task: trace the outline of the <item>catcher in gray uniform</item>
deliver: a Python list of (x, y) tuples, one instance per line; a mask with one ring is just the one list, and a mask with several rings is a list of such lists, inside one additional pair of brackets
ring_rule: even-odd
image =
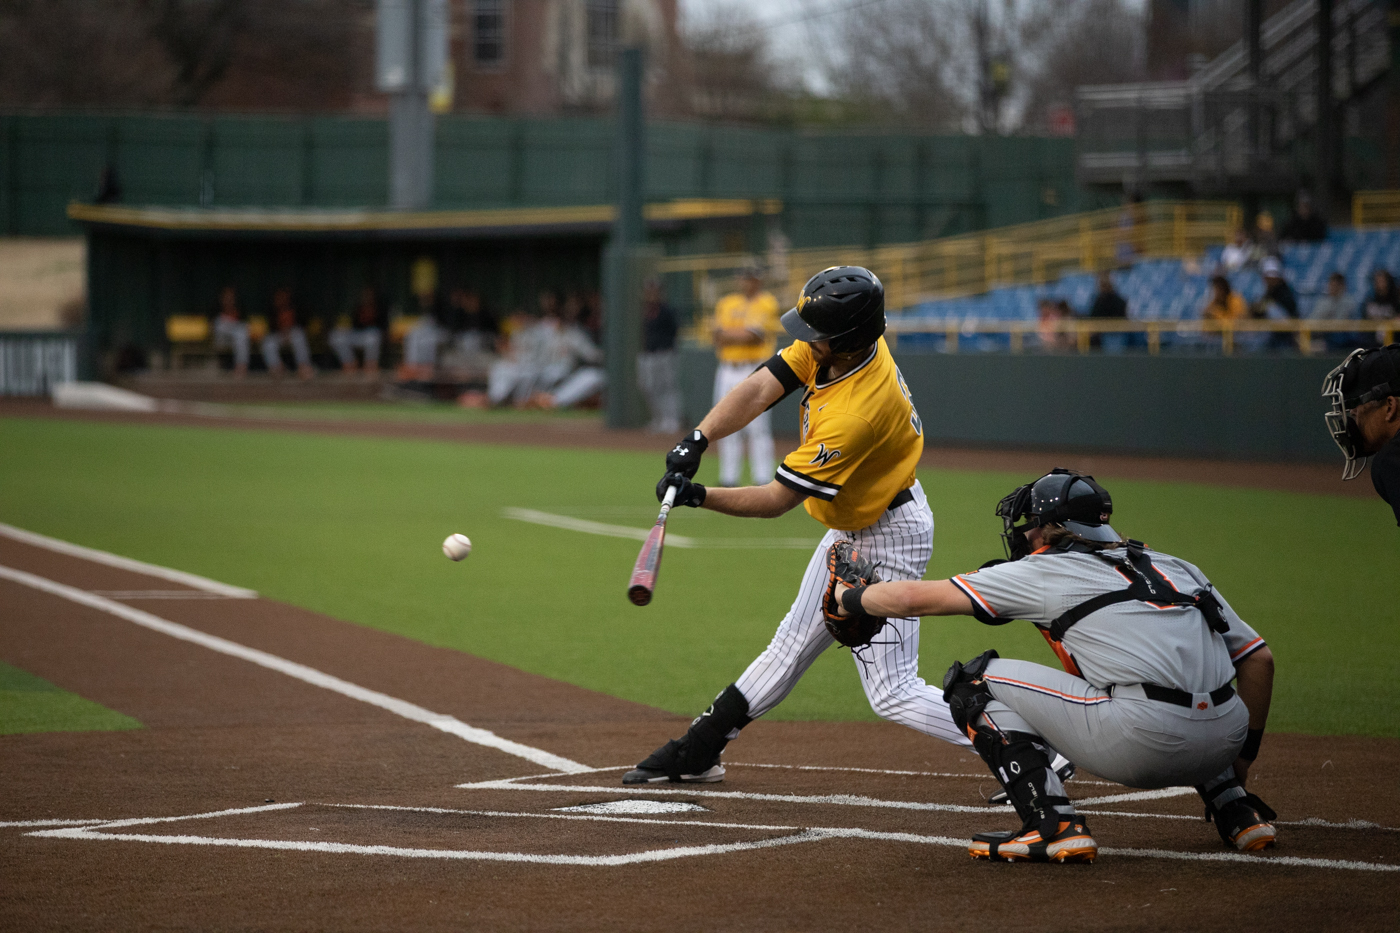
[(998, 506), (1009, 558), (945, 581), (882, 583), (858, 556), (833, 554), (835, 616), (861, 618), (968, 614), (993, 626), (1021, 618), (1037, 626), (1060, 658), (1065, 671), (987, 653), (949, 669), (943, 685), (954, 718), (1005, 789), (1024, 824), (1019, 831), (977, 834), (968, 849), (971, 857), (998, 860), (1093, 861), (1098, 848), (1049, 762), (1055, 751), (1091, 772), (1135, 788), (1195, 785), (1225, 844), (1245, 852), (1274, 845), (1273, 811), (1244, 786), (1264, 730), (1272, 693), (1273, 657), (1261, 637), (1242, 620), (1195, 565), (1121, 537), (1108, 523), (1113, 508), (1108, 492), (1088, 475), (1057, 469), (1005, 497)]

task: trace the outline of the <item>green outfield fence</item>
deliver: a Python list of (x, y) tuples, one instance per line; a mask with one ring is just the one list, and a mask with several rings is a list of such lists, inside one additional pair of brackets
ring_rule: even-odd
[[(1075, 183), (1073, 139), (912, 135), (874, 131), (802, 131), (659, 122), (648, 127), (648, 201), (688, 198), (777, 198), (784, 202), (783, 227), (795, 247), (906, 242), (1025, 222), (1101, 206), (1105, 196), (1082, 193)], [(227, 207), (265, 206), (377, 207), (387, 202), (387, 127), (384, 119), (338, 116), (52, 113), (0, 114), (0, 234), (61, 235), (80, 232), (64, 213), (69, 202), (93, 199), (104, 166), (115, 167), (125, 204)], [(454, 209), (611, 203), (611, 121), (577, 118), (530, 119), (452, 116), (438, 118), (434, 209)], [(718, 241), (694, 243), (694, 252), (726, 252), (761, 248), (761, 244)]]

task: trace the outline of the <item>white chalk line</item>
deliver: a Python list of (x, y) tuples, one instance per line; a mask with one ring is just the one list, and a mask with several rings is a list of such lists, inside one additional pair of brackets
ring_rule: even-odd
[(88, 590), (93, 594), (117, 600), (144, 600), (153, 599), (168, 600), (172, 599), (185, 600), (221, 600), (231, 598), (224, 595), (192, 590)]
[[(645, 541), (651, 528), (640, 528), (604, 523), (525, 508), (505, 507), (501, 513), (503, 517), (524, 522), (589, 534)], [(753, 549), (813, 549), (817, 543), (815, 539), (795, 538), (700, 538), (667, 532), (666, 545), (683, 549), (698, 548)]]
[[(987, 779), (993, 776), (985, 772), (975, 773), (941, 772), (833, 766), (797, 765), (738, 762), (725, 761), (724, 767), (745, 767), (808, 771), (843, 772), (884, 775), (974, 779)], [(1082, 785), (1121, 786), (1112, 782), (1074, 779), (1072, 783)], [(597, 771), (624, 770), (623, 768), (602, 768)], [(554, 775), (543, 775), (549, 777)]]
[(559, 772), (574, 773), (590, 771), (588, 766), (548, 752), (503, 738), (487, 730), (471, 726), (457, 719), (349, 682), (301, 664), (166, 620), (139, 609), (82, 590), (22, 571), (0, 565), (0, 577), (118, 617), (151, 630), (262, 666), (310, 684), (368, 704), (482, 746), (492, 748)]
[(253, 590), (224, 583), (194, 574), (157, 565), (64, 541), (2, 523), (0, 523), (0, 535), (23, 543), (113, 567), (182, 584), (204, 592), (228, 598), (257, 599), (259, 594)]
[[(602, 867), (619, 866), (721, 854), (841, 838), (910, 843), (966, 848), (967, 840), (948, 836), (876, 831), (852, 827), (807, 827), (550, 813), (546, 814), (380, 805), (325, 804), (321, 806), (355, 809), (404, 811), (503, 818), (528, 818), (673, 826), (681, 825), (769, 832), (789, 832), (793, 835), (742, 842), (679, 847), (607, 856), (545, 855), (531, 853), (435, 849), (309, 841), (246, 839), (223, 837), (109, 832), (117, 828), (301, 808), (302, 802), (210, 812), (181, 817), (141, 818), (101, 824), (31, 832), (26, 835), (44, 838), (121, 841), (344, 854)], [(1187, 852), (1161, 849), (1101, 847), (1098, 854), (1107, 856), (1375, 872), (1400, 872), (1400, 865), (1333, 859), (1223, 852)]]
[(36, 820), (8, 821), (0, 822), (0, 828), (17, 828), (55, 826), (82, 826), (106, 823), (110, 821), (101, 819), (40, 819)]

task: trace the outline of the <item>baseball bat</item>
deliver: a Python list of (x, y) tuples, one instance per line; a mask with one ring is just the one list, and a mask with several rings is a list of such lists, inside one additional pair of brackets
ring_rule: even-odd
[(665, 526), (677, 492), (678, 486), (670, 486), (667, 490), (657, 519), (640, 550), (629, 581), (628, 599), (637, 606), (647, 606), (653, 597), (664, 545)]

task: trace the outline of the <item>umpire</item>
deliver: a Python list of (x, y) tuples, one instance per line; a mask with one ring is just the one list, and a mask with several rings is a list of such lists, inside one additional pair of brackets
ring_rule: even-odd
[(1400, 526), (1400, 342), (1381, 347), (1355, 350), (1324, 379), (1322, 394), (1332, 405), (1324, 418), (1332, 438), (1346, 457), (1343, 480), (1351, 480), (1358, 475), (1371, 458), (1371, 478), (1378, 495), (1391, 506)]

